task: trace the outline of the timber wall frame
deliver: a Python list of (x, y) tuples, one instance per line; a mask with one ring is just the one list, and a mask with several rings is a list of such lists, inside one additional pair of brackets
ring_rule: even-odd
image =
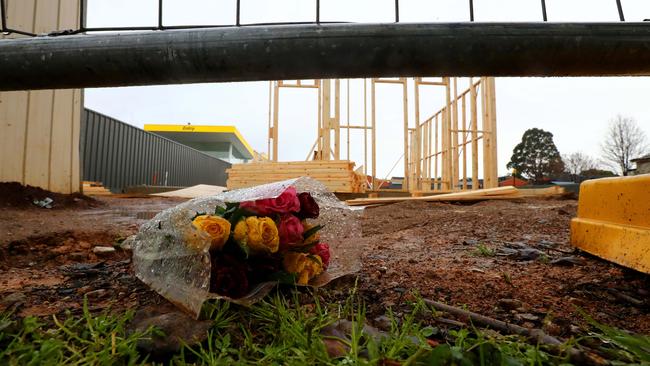
[[(477, 81), (470, 77), (468, 89), (458, 92), (458, 78), (443, 77), (441, 81), (424, 81), (420, 78), (415, 78), (415, 128), (409, 130), (410, 156), (409, 177), (411, 190), (428, 191), (445, 191), (468, 190), (471, 177), (471, 189), (479, 189), (479, 149), (482, 153), (483, 188), (493, 188), (498, 186), (496, 103), (494, 78), (482, 77)], [(425, 120), (420, 121), (420, 90), (421, 86), (439, 86), (445, 89), (445, 106)], [(468, 149), (471, 155), (468, 164)], [(478, 141), (482, 140), (481, 150)]]
[[(350, 80), (311, 80), (275, 81), (269, 83), (269, 123), (268, 148), (270, 160), (278, 162), (280, 89), (288, 88), (318, 89), (317, 138), (304, 160), (341, 160), (342, 130), (346, 132), (347, 160), (350, 160), (350, 131), (356, 129), (363, 130), (363, 166), (356, 171), (367, 176), (370, 168), (368, 191), (378, 191), (388, 179), (401, 160), (404, 174), (402, 190), (414, 193), (427, 192), (446, 192), (480, 188), (479, 168), (483, 169), (483, 188), (498, 187), (496, 142), (497, 138), (495, 84), (493, 77), (469, 78), (469, 88), (459, 92), (457, 78), (444, 77), (435, 81), (413, 78), (415, 111), (413, 127), (409, 123), (409, 98), (407, 78), (383, 78), (363, 79), (363, 123), (350, 123)], [(400, 86), (403, 115), (403, 151), (384, 179), (379, 179), (377, 175), (377, 149), (382, 145), (377, 143), (377, 118), (376, 91), (378, 84), (394, 84)], [(420, 88), (426, 86), (443, 87), (445, 92), (444, 106), (425, 120), (420, 120), (421, 108)], [(347, 111), (345, 125), (341, 120), (341, 86), (344, 82), (347, 89), (345, 105)], [(368, 83), (370, 87), (370, 122), (368, 118)]]

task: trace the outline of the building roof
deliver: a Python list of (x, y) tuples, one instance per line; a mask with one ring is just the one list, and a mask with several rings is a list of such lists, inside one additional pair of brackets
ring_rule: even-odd
[(154, 124), (144, 124), (144, 131), (153, 132), (179, 142), (211, 143), (218, 142), (230, 142), (238, 151), (244, 155), (246, 159), (252, 159), (254, 156), (254, 151), (235, 126), (190, 125)]
[(650, 154), (647, 154), (638, 158), (632, 159), (631, 162), (635, 162), (642, 161), (650, 160)]

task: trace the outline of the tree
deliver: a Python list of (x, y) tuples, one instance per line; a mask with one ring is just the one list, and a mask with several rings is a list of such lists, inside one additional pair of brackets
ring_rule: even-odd
[(537, 184), (543, 182), (545, 178), (560, 174), (564, 171), (564, 165), (556, 146), (553, 141), (553, 134), (541, 129), (534, 128), (526, 131), (522, 137), (522, 141), (515, 147), (510, 161), (507, 165), (508, 169), (516, 168), (516, 175), (524, 178), (533, 180)]
[(617, 170), (621, 172), (624, 177), (632, 167), (631, 160), (642, 155), (648, 150), (645, 134), (632, 118), (618, 115), (610, 121), (605, 140), (601, 146), (603, 160)]
[(571, 179), (575, 182), (579, 182), (583, 172), (588, 170), (597, 168), (597, 164), (594, 159), (583, 153), (579, 151), (563, 156), (562, 159), (565, 165), (566, 172), (571, 175)]

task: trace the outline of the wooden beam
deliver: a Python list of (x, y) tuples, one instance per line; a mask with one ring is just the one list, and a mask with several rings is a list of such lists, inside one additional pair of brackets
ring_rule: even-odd
[(470, 123), (472, 131), (472, 140), (471, 138), (472, 146), (472, 190), (477, 190), (479, 185), (478, 170), (478, 134), (477, 123), (478, 125), (477, 116), (477, 97), (476, 86), (470, 77)]

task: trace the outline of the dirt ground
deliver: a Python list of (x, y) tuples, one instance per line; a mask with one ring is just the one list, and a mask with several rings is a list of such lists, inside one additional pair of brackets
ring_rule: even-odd
[[(423, 297), (465, 307), (469, 310), (528, 327), (542, 327), (551, 335), (566, 336), (579, 332), (579, 327), (584, 321), (576, 309), (581, 308), (601, 322), (644, 334), (650, 334), (650, 277), (615, 265), (574, 250), (569, 244), (569, 222), (576, 212), (576, 200), (485, 201), (471, 205), (411, 202), (366, 209), (363, 220), (364, 236), (368, 239), (363, 252), (363, 268), (359, 275), (359, 288), (369, 307), (369, 319), (379, 321), (390, 305), (398, 312), (408, 311), (404, 303), (411, 290), (417, 290)], [(52, 209), (6, 206), (0, 210), (0, 311), (14, 310), (19, 316), (33, 315), (46, 316), (69, 310), (80, 313), (84, 295), (88, 297), (91, 310), (112, 309), (116, 311), (153, 306), (172, 309), (168, 302), (139, 282), (132, 274), (129, 251), (120, 248), (119, 242), (137, 232), (139, 226), (160, 211), (185, 200), (168, 198), (125, 198), (101, 197), (96, 204)], [(116, 247), (116, 251), (108, 254), (95, 253), (93, 249), (98, 246)], [(329, 286), (335, 293), (351, 281), (336, 281)]]

